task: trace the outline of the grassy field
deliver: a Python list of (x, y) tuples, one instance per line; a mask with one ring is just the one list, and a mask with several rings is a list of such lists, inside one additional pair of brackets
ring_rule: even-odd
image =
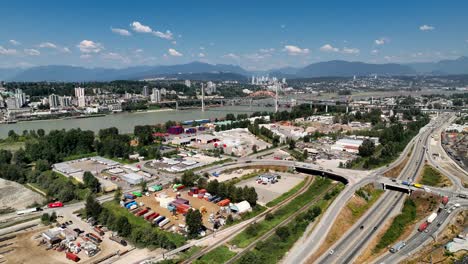
[(251, 243), (257, 238), (264, 234), (269, 230), (276, 226), (282, 221), (305, 205), (311, 201), (316, 197), (322, 193), (332, 185), (331, 180), (324, 178), (318, 178), (308, 189), (308, 190), (294, 199), (286, 205), (280, 209), (276, 211), (273, 215), (273, 219), (266, 221), (262, 221), (256, 224), (252, 228), (248, 228), (242, 232), (232, 239), (230, 243), (239, 247), (243, 248), (247, 246)]
[(431, 166), (429, 165), (424, 165), (424, 170), (423, 168), (422, 176), (420, 182), (421, 184), (430, 186), (439, 187), (445, 187), (451, 185), (451, 182), (443, 175), (437, 170)]
[(0, 149), (8, 150), (14, 152), (25, 146), (25, 143), (23, 142), (4, 142), (0, 143)]
[(216, 248), (208, 253), (204, 255), (199, 259), (193, 262), (195, 264), (211, 264), (224, 263), (233, 257), (236, 253), (229, 250), (227, 246), (221, 246)]
[(271, 201), (266, 204), (267, 207), (272, 207), (276, 205), (285, 200), (291, 196), (295, 193), (299, 191), (305, 184), (306, 183), (306, 179), (304, 179), (304, 180), (291, 189), (287, 192), (284, 193), (278, 197)]
[(404, 231), (407, 226), (413, 222), (416, 218), (416, 210), (417, 210), (415, 202), (411, 198), (407, 198), (404, 204), (401, 214), (400, 214), (394, 218), (391, 225), (388, 229), (384, 234), (376, 246), (374, 250), (377, 252), (387, 247), (396, 242), (401, 235)]

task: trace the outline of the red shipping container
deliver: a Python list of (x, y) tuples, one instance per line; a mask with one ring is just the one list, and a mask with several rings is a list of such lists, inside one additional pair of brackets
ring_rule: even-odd
[(141, 216), (148, 212), (148, 209), (144, 209), (140, 211), (135, 214), (137, 216)]
[(176, 189), (179, 190), (183, 189), (186, 187), (183, 185), (178, 186)]
[(70, 252), (66, 252), (66, 258), (71, 260), (75, 262), (77, 262), (81, 259), (78, 256)]
[(49, 203), (48, 205), (48, 209), (49, 208), (63, 207), (64, 206), (62, 202), (52, 202), (54, 203)]
[(189, 191), (188, 194), (189, 196), (193, 196), (194, 193), (191, 191)]
[(201, 194), (205, 194), (206, 193), (206, 189), (200, 189), (199, 192)]
[(204, 194), (200, 193), (199, 195), (198, 193), (198, 198), (201, 199), (202, 199), (204, 198)]
[(229, 205), (230, 201), (229, 199), (225, 199), (223, 200), (222, 200), (219, 202), (218, 203), (219, 206), (225, 206)]

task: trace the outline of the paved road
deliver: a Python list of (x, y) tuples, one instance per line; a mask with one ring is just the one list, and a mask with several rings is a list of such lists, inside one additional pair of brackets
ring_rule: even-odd
[[(377, 234), (380, 228), (390, 216), (399, 210), (404, 199), (405, 194), (400, 194), (392, 192), (386, 192), (368, 212), (336, 243), (331, 247), (332, 251), (325, 254), (318, 259), (317, 263), (351, 263), (365, 247), (376, 233)], [(430, 124), (423, 128), (416, 138), (416, 143), (409, 161), (398, 178), (405, 179), (414, 180), (421, 169), (425, 154), (425, 146), (427, 146), (428, 139), (433, 130), (430, 126), (440, 124), (441, 120), (431, 121)]]

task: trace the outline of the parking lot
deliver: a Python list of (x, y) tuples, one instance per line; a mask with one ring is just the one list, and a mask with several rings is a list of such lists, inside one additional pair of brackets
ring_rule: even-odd
[(294, 187), (298, 184), (305, 179), (306, 175), (302, 174), (294, 174), (290, 173), (274, 172), (282, 177), (275, 183), (260, 184), (256, 182), (256, 177), (251, 178), (243, 181), (235, 185), (238, 186), (245, 186), (254, 187), (258, 195), (258, 204), (264, 205), (269, 202), (273, 200)]

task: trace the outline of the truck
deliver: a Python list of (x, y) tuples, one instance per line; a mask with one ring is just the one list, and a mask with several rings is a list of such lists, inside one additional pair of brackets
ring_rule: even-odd
[(71, 252), (66, 252), (66, 258), (71, 260), (75, 262), (77, 262), (81, 259), (79, 257)]
[(429, 217), (428, 216), (427, 223), (430, 223), (428, 224), (432, 223), (437, 216), (437, 213), (432, 213)]
[(145, 219), (150, 222), (151, 222), (156, 218), (160, 216), (160, 214), (158, 213), (154, 213), (154, 214), (148, 217), (148, 219)]
[(15, 213), (18, 215), (22, 215), (31, 213), (39, 211), (42, 211), (42, 208), (38, 207), (34, 208), (32, 208), (21, 210), (19, 210)]
[(62, 207), (64, 206), (62, 202), (52, 202), (54, 203), (49, 203), (48, 206), (48, 208), (53, 208)]
[(127, 246), (127, 242), (123, 239), (121, 237), (112, 235), (111, 237), (110, 235), (110, 240), (111, 240), (120, 244), (124, 246)]
[(131, 202), (125, 205), (126, 208), (129, 209), (134, 209), (132, 207), (136, 206), (135, 207), (135, 208), (138, 207), (136, 202), (134, 201), (132, 202)]
[(148, 211), (148, 209), (142, 209), (142, 210), (136, 213), (135, 216), (141, 216), (147, 213)]
[(149, 220), (153, 218), (154, 218), (155, 214), (156, 215), (158, 214), (156, 212), (152, 212), (151, 214), (144, 216), (145, 221), (146, 220)]
[(96, 235), (92, 233), (87, 233), (85, 236), (91, 240), (97, 243), (98, 244), (102, 242), (102, 239)]
[(399, 242), (392, 247), (390, 248), (390, 252), (393, 253), (395, 253), (399, 251), (404, 247), (406, 246), (406, 242), (402, 241)]
[(159, 225), (159, 224), (165, 220), (167, 218), (164, 216), (160, 217), (162, 216), (158, 217), (155, 221), (155, 224)]
[(418, 229), (419, 232), (421, 232), (425, 231), (429, 224), (425, 221), (426, 222), (421, 223), (421, 224)]
[(443, 196), (442, 200), (442, 204), (444, 205), (448, 205), (447, 204), (449, 200), (449, 197), (447, 196)]
[(131, 193), (133, 194), (133, 195), (137, 197), (142, 197), (142, 193), (138, 191), (135, 191)]

